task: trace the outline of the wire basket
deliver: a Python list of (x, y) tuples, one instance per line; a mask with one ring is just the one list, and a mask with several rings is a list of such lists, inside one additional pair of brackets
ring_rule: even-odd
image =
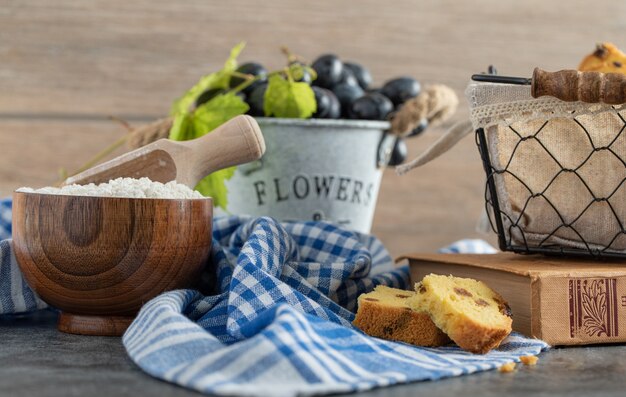
[(553, 98), (532, 99), (529, 88), (492, 84), (471, 84), (467, 93), (470, 100), (477, 145), (482, 159), (487, 178), (485, 193), (486, 206), (492, 229), (497, 232), (500, 249), (522, 253), (535, 253), (600, 257), (626, 257), (626, 111), (622, 107), (598, 104), (566, 103)]

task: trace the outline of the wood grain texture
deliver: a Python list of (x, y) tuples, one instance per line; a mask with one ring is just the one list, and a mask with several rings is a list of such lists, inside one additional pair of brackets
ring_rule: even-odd
[(563, 70), (556, 72), (548, 72), (539, 68), (535, 68), (533, 74), (531, 90), (531, 95), (536, 98), (543, 96), (552, 96), (562, 100), (570, 102), (575, 101), (580, 101), (588, 103), (603, 103), (613, 105), (618, 105), (626, 103), (626, 75), (619, 73), (603, 73), (591, 71), (582, 72), (575, 70)]
[(0, 108), (3, 113), (19, 114), (52, 113), (75, 115), (107, 114), (165, 116), (173, 99), (196, 82), (201, 75), (221, 67), (230, 48), (244, 39), (248, 44), (241, 60), (257, 60), (273, 68), (282, 67), (285, 63), (278, 46), (286, 45), (309, 60), (324, 52), (334, 52), (346, 59), (361, 61), (371, 69), (376, 85), (397, 75), (411, 75), (425, 82), (445, 83), (462, 92), (470, 75), (484, 70), (491, 62), (497, 66), (501, 74), (529, 76), (535, 66), (550, 70), (575, 68), (584, 55), (592, 51), (596, 42), (607, 39), (626, 49), (623, 31), (626, 21), (626, 3), (613, 0), (552, 2), (533, 0), (522, 2), (486, 0), (467, 2), (454, 1), (395, 0), (392, 4), (375, 0), (320, 1), (306, 2), (286, 0), (257, 1), (251, 0), (212, 1), (198, 0), (175, 2), (165, 0), (107, 1), (87, 0), (83, 1), (5, 0), (0, 13), (0, 76), (2, 84)]
[[(68, 314), (103, 317), (116, 316), (133, 316), (145, 302), (165, 291), (192, 286), (201, 270), (206, 266), (211, 244), (212, 199), (184, 200), (112, 198), (67, 196), (26, 193), (14, 193), (13, 246), (17, 261), (28, 283), (46, 302)], [(79, 333), (97, 334), (92, 324), (80, 333), (80, 321), (76, 320), (69, 328)], [(103, 332), (109, 332), (119, 321), (103, 320)]]
[(204, 177), (219, 170), (257, 160), (265, 153), (265, 144), (261, 130), (255, 119), (246, 115), (234, 117), (208, 134), (196, 139), (180, 142), (165, 139), (161, 139), (108, 161), (67, 179), (65, 184), (74, 184), (105, 183), (115, 178), (124, 177), (136, 178), (147, 177), (154, 181), (166, 183), (174, 180), (193, 189)]
[[(550, 71), (576, 67), (584, 55), (593, 51), (596, 42), (610, 41), (625, 49), (626, 2), (609, 0), (581, 0), (546, 2), (542, 0), (516, 1), (397, 0), (391, 3), (371, 0), (297, 2), (289, 0), (269, 0), (261, 3), (253, 0), (171, 2), (166, 0), (107, 1), (35, 0), (5, 0), (0, 7), (0, 195), (6, 196), (19, 186), (47, 186), (56, 180), (59, 166), (73, 170), (126, 132), (106, 118), (110, 115), (122, 116), (137, 125), (165, 116), (173, 99), (197, 81), (198, 77), (221, 66), (230, 48), (241, 39), (248, 42), (241, 61), (257, 60), (274, 69), (284, 64), (277, 47), (286, 45), (309, 60), (324, 52), (335, 52), (345, 59), (359, 61), (370, 68), (376, 86), (393, 76), (412, 75), (425, 84), (439, 82), (452, 86), (460, 97), (471, 75), (494, 63), (502, 75), (528, 76), (536, 65)], [(473, 138), (467, 138), (442, 158), (400, 178), (390, 169), (383, 178), (373, 229), (395, 256), (410, 251), (432, 251), (462, 237), (485, 237), (474, 230), (484, 206), (484, 174)], [(407, 142), (410, 156), (420, 153), (442, 133), (446, 125)], [(468, 113), (463, 100), (455, 121), (466, 119)]]
[(58, 318), (57, 327), (59, 331), (73, 334), (97, 336), (122, 336), (132, 322), (134, 318), (133, 316), (91, 316), (72, 314), (61, 312)]

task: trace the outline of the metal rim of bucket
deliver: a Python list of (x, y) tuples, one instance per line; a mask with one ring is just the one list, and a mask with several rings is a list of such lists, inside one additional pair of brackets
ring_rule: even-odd
[[(385, 131), (391, 124), (385, 121), (333, 119), (286, 119), (261, 117), (256, 120), (264, 133), (268, 150), (262, 158), (254, 162), (238, 166), (238, 171), (228, 183), (228, 195), (233, 197), (229, 202), (228, 211), (259, 216), (267, 215), (283, 221), (296, 220), (327, 220), (364, 233), (369, 233), (382, 176), (380, 164), (381, 143), (390, 135)], [(327, 187), (327, 192), (322, 188), (316, 192), (314, 179), (324, 181), (321, 186)], [(352, 196), (341, 198), (341, 190)], [(306, 180), (306, 193), (301, 189)]]
[(306, 119), (284, 118), (256, 117), (257, 122), (261, 125), (266, 125), (271, 124), (285, 126), (312, 127), (319, 127), (353, 129), (369, 129), (386, 130), (390, 128), (390, 123), (386, 121), (366, 120), (338, 119)]
[(392, 149), (395, 142), (395, 137), (390, 137), (388, 131), (391, 125), (389, 121), (347, 119), (305, 119), (285, 118), (257, 117), (255, 119), (261, 127), (271, 125), (285, 127), (316, 128), (334, 128), (346, 130), (357, 130), (382, 131), (383, 133), (378, 146), (376, 161), (377, 167), (383, 167), (388, 164)]

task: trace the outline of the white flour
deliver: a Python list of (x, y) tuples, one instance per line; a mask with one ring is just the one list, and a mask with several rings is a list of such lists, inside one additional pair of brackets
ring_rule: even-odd
[(21, 188), (16, 191), (20, 192), (62, 195), (85, 196), (110, 197), (143, 198), (186, 199), (198, 199), (205, 198), (199, 192), (195, 191), (184, 185), (172, 181), (165, 184), (152, 181), (146, 177), (138, 179), (128, 178), (120, 178), (112, 180), (107, 183), (82, 185), (70, 185), (59, 188), (51, 187), (47, 187), (39, 189), (25, 188)]

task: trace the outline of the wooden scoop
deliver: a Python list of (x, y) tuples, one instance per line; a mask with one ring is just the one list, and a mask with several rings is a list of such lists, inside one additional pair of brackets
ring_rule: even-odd
[(260, 159), (265, 151), (265, 143), (260, 129), (253, 117), (243, 115), (235, 117), (208, 134), (193, 140), (179, 142), (166, 139), (162, 139), (101, 164), (67, 179), (64, 184), (75, 184), (104, 183), (119, 177), (129, 177), (134, 178), (147, 177), (154, 181), (165, 183), (173, 180), (193, 188), (202, 179), (211, 173), (221, 169)]

